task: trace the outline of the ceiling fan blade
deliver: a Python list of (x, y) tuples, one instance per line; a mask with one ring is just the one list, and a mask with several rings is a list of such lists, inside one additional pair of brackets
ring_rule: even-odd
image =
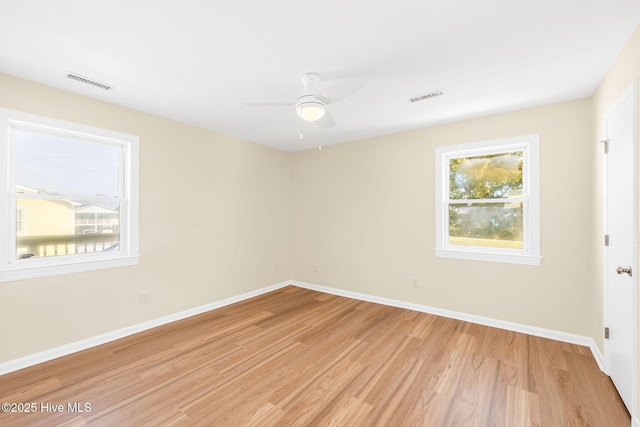
[(327, 110), (321, 119), (319, 119), (316, 123), (321, 127), (326, 130), (327, 129), (333, 128), (335, 126), (335, 122), (332, 116), (328, 110)]
[(296, 105), (293, 103), (289, 103), (267, 102), (253, 102), (251, 103), (246, 103), (242, 104), (245, 106), (256, 107), (291, 107)]
[(323, 100), (327, 104), (337, 102), (354, 94), (360, 90), (365, 86), (364, 83), (356, 79), (350, 79), (326, 88), (317, 94), (317, 97)]

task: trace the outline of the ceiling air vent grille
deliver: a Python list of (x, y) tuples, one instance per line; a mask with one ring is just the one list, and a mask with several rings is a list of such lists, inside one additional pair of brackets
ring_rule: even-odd
[(114, 87), (108, 84), (100, 82), (94, 80), (77, 74), (68, 72), (70, 73), (66, 73), (66, 77), (73, 80), (93, 86), (102, 89), (106, 90), (110, 90)]
[(413, 103), (425, 100), (444, 95), (444, 90), (440, 89), (440, 90), (433, 91), (423, 95), (412, 98), (409, 100)]

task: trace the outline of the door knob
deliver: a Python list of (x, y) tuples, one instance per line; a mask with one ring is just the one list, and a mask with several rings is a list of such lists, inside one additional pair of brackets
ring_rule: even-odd
[(616, 270), (617, 273), (621, 275), (621, 274), (626, 273), (630, 276), (632, 276), (632, 270), (631, 266), (626, 267), (618, 266)]

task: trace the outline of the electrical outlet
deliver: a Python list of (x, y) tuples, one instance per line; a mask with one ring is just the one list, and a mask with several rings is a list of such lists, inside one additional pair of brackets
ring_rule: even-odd
[(418, 279), (414, 278), (411, 279), (411, 284), (412, 288), (420, 288), (419, 281)]
[(140, 304), (146, 304), (150, 302), (150, 292), (148, 291), (144, 291), (140, 293)]
[(319, 265), (315, 264), (313, 266), (313, 272), (316, 273), (319, 271), (318, 266)]

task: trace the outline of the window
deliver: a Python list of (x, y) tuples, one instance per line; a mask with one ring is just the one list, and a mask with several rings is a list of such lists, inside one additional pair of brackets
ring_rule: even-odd
[(5, 281), (131, 265), (138, 263), (138, 137), (13, 111), (0, 109), (0, 160), (9, 167), (6, 173), (0, 179), (0, 226), (3, 230), (3, 240), (0, 245), (0, 281)]
[(518, 137), (446, 147), (436, 148), (436, 256), (444, 257), (535, 265), (540, 265), (539, 236), (539, 135), (527, 135)]

